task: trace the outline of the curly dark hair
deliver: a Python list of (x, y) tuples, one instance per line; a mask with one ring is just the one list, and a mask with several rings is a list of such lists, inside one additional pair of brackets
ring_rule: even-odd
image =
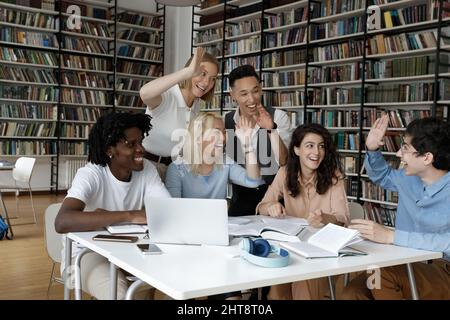
[(436, 169), (450, 171), (450, 124), (440, 119), (429, 117), (430, 118), (417, 119), (413, 120), (407, 127), (406, 134), (412, 138), (411, 141), (412, 146), (418, 151), (419, 155), (423, 155), (428, 152), (432, 153), (434, 158), (432, 164)]
[(287, 179), (286, 184), (291, 196), (295, 197), (300, 194), (300, 184), (298, 180), (301, 169), (299, 158), (295, 153), (294, 147), (299, 147), (305, 136), (309, 133), (317, 134), (323, 138), (325, 147), (325, 155), (323, 160), (317, 170), (317, 178), (316, 189), (319, 194), (325, 194), (331, 185), (336, 183), (341, 177), (339, 176), (342, 172), (338, 154), (337, 152), (331, 136), (327, 129), (319, 124), (308, 124), (306, 125), (302, 125), (296, 128), (292, 135), (291, 141), (288, 152), (287, 171)]
[(125, 130), (135, 127), (141, 131), (143, 137), (146, 136), (151, 129), (151, 117), (148, 115), (140, 113), (133, 114), (129, 113), (109, 113), (99, 118), (90, 131), (88, 142), (89, 148), (88, 161), (105, 167), (111, 161), (107, 154), (108, 147), (116, 145), (120, 140), (125, 139)]

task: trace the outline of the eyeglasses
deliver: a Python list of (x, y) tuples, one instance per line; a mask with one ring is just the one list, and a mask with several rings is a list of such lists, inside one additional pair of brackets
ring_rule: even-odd
[(407, 154), (409, 153), (414, 154), (418, 154), (418, 152), (413, 150), (410, 150), (410, 145), (403, 141), (403, 139), (402, 139), (400, 147), (400, 150), (402, 154)]

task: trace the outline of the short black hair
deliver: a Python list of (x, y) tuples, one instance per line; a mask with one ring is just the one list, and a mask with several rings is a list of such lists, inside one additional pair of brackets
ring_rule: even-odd
[(258, 81), (259, 83), (260, 79), (252, 65), (242, 65), (232, 70), (228, 76), (229, 82), (230, 87), (233, 87), (236, 81), (243, 78), (250, 77), (255, 77)]
[(136, 127), (142, 132), (143, 137), (146, 136), (151, 129), (151, 118), (149, 115), (141, 113), (109, 113), (99, 118), (90, 131), (88, 142), (89, 148), (88, 161), (98, 165), (105, 166), (110, 163), (110, 159), (107, 154), (108, 147), (116, 145), (120, 140), (125, 139), (125, 130)]
[(406, 135), (410, 136), (412, 146), (418, 151), (419, 155), (423, 155), (428, 152), (432, 153), (434, 157), (433, 165), (436, 169), (450, 171), (450, 124), (440, 119), (429, 117), (430, 118), (415, 119), (406, 127)]

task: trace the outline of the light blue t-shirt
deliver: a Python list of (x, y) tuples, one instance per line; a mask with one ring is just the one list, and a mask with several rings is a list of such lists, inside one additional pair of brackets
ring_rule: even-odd
[(246, 174), (246, 170), (231, 159), (227, 157), (225, 163), (219, 167), (215, 167), (209, 175), (193, 175), (190, 170), (189, 166), (183, 161), (172, 162), (167, 169), (165, 182), (168, 190), (172, 197), (179, 198), (194, 198), (217, 199), (226, 199), (228, 182), (251, 188), (255, 188), (265, 183), (262, 179), (256, 179), (249, 178)]
[(403, 169), (396, 170), (388, 166), (380, 151), (371, 152), (369, 150), (365, 159), (365, 165), (368, 174), (371, 180), (385, 189), (399, 192), (399, 198), (395, 224), (395, 229), (394, 244), (401, 246), (433, 251), (444, 253), (444, 259), (450, 261), (450, 171), (438, 180), (430, 185), (425, 185), (418, 176), (406, 176)]

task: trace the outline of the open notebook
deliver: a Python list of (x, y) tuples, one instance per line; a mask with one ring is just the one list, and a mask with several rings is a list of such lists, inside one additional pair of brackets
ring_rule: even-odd
[(293, 218), (286, 218), (280, 219), (268, 217), (262, 217), (257, 221), (241, 224), (235, 224), (229, 221), (229, 234), (233, 236), (250, 236), (261, 237), (268, 240), (272, 240), (292, 242), (299, 242), (300, 240), (298, 236), (308, 224), (305, 219)]
[(145, 233), (149, 230), (147, 225), (129, 224), (125, 224), (127, 225), (118, 225), (110, 226), (106, 227), (107, 231), (112, 234), (119, 234), (138, 233)]
[(294, 243), (280, 243), (280, 245), (292, 252), (308, 258), (317, 258), (334, 257), (354, 255), (364, 255), (367, 253), (348, 247), (363, 240), (359, 235), (359, 231), (341, 227), (330, 223), (308, 238), (308, 240)]

